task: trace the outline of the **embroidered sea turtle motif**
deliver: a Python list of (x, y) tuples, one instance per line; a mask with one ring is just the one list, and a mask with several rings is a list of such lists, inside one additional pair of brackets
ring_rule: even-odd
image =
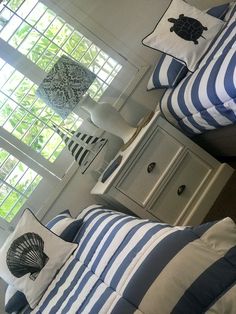
[(173, 18), (169, 18), (168, 21), (174, 24), (170, 29), (171, 32), (175, 32), (177, 35), (185, 40), (194, 42), (194, 44), (198, 44), (198, 39), (201, 37), (205, 39), (205, 38), (202, 34), (204, 30), (208, 30), (208, 28), (202, 25), (199, 21), (195, 19), (190, 17), (184, 16), (184, 14), (180, 14), (178, 19)]

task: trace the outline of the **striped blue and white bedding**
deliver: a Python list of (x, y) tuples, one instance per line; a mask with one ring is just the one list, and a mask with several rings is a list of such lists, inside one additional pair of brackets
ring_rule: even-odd
[[(125, 314), (132, 313), (139, 314), (200, 313), (235, 313), (236, 307), (235, 291), (236, 273), (236, 227), (231, 218), (193, 228), (185, 227), (172, 227), (168, 225), (139, 219), (94, 205), (87, 208), (77, 217), (83, 220), (83, 224), (77, 237), (78, 248), (56, 276), (37, 307), (33, 312), (38, 314), (81, 313), (89, 313), (93, 314), (102, 313)], [(217, 312), (217, 308), (223, 310), (222, 312)]]
[(194, 73), (190, 73), (173, 89), (168, 89), (163, 96), (160, 103), (161, 110), (165, 117), (173, 124), (181, 128), (189, 135), (199, 134), (206, 131), (222, 127), (227, 125), (236, 123), (236, 4), (234, 3), (228, 16), (227, 22), (223, 30), (217, 38), (201, 62), (198, 69)]

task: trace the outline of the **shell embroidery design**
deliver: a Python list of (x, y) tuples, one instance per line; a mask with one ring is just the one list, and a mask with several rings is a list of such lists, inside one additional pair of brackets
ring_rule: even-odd
[(205, 39), (204, 35), (203, 37), (202, 35), (203, 31), (209, 30), (208, 29), (208, 28), (202, 25), (199, 21), (195, 19), (190, 17), (184, 16), (184, 14), (180, 14), (178, 19), (173, 18), (169, 18), (168, 21), (174, 24), (170, 29), (170, 32), (174, 32), (180, 37), (187, 41), (192, 41), (195, 43), (193, 44), (198, 44), (198, 39), (201, 37)]
[(30, 273), (29, 279), (35, 280), (40, 272), (49, 260), (48, 256), (44, 252), (44, 242), (42, 238), (38, 234), (34, 233), (26, 233), (13, 241), (7, 253), (6, 263), (10, 271), (15, 277), (20, 278), (29, 273)]

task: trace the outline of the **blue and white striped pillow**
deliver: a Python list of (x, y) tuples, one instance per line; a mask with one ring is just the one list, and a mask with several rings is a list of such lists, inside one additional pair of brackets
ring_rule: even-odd
[[(64, 211), (54, 217), (48, 222), (47, 221), (46, 227), (54, 232), (56, 232), (52, 229), (55, 227), (56, 229), (56, 226), (60, 226), (60, 225), (62, 226), (60, 222), (64, 221), (64, 219), (71, 218), (72, 218), (72, 217), (69, 210), (64, 210)], [(62, 229), (61, 231), (63, 231)]]
[(57, 235), (64, 240), (68, 242), (73, 242), (74, 239), (80, 228), (82, 224), (82, 220), (80, 220), (72, 218), (71, 214), (70, 214), (69, 210), (66, 210), (61, 213), (50, 220), (45, 226)]
[(171, 56), (164, 54), (163, 54), (157, 64), (150, 78), (147, 86), (147, 90), (150, 90), (158, 88), (164, 88), (175, 87), (186, 75), (188, 71), (188, 70), (185, 64), (177, 60)]
[(206, 11), (209, 15), (213, 16), (222, 20), (224, 20), (225, 16), (229, 9), (230, 5), (230, 3), (225, 3), (227, 4), (223, 4), (216, 6), (215, 6), (211, 8)]

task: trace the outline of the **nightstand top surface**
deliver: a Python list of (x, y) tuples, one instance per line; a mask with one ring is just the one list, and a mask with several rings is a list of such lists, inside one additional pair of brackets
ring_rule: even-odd
[(136, 148), (137, 148), (137, 146), (145, 136), (148, 130), (150, 130), (154, 125), (157, 120), (161, 115), (160, 111), (159, 110), (154, 113), (154, 114), (152, 118), (148, 124), (142, 128), (140, 132), (134, 140), (124, 151), (120, 150), (112, 160), (106, 169), (111, 165), (111, 164), (119, 155), (122, 156), (122, 160), (120, 164), (119, 165), (104, 183), (101, 180), (102, 175), (101, 175), (93, 189), (91, 190), (91, 194), (101, 195), (105, 193), (107, 189), (111, 188), (110, 187), (113, 183), (117, 176), (123, 168)]

